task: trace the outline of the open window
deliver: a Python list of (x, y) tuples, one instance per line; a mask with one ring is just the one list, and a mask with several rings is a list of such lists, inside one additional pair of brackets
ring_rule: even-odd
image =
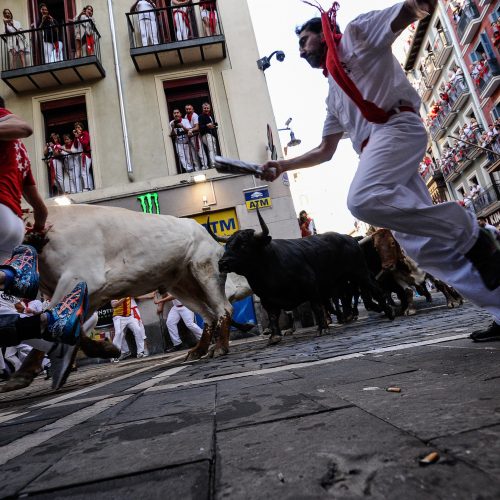
[(87, 110), (84, 95), (69, 98), (50, 101), (41, 103), (41, 110), (44, 121), (45, 143), (43, 154), (47, 169), (47, 176), (49, 184), (49, 192), (51, 196), (69, 195), (94, 189), (94, 184), (91, 143), (88, 127)]
[[(170, 124), (174, 119), (174, 111), (179, 110), (183, 119), (186, 118), (186, 106), (191, 105), (199, 119), (203, 111), (203, 105), (207, 103), (211, 106), (210, 119), (214, 127), (207, 132), (207, 128), (200, 127), (200, 130), (195, 130), (188, 136), (180, 123), (176, 120), (173, 127), (175, 131), (172, 140), (176, 161), (177, 173), (191, 172), (213, 167), (213, 157), (221, 152), (217, 132), (217, 118), (214, 113), (207, 76), (203, 75), (196, 77), (164, 81), (163, 86), (166, 99), (168, 114)], [(192, 128), (192, 122), (187, 128)]]

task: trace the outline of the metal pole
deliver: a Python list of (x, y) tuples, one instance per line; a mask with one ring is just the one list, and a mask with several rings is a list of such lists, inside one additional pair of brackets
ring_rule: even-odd
[(498, 153), (488, 148), (483, 147), (476, 144), (463, 139), (458, 138), (450, 135), (449, 135), (446, 137), (454, 139), (467, 144), (481, 149), (485, 151), (493, 154), (500, 157), (500, 153)]
[(112, 44), (115, 67), (115, 71), (117, 83), (118, 96), (122, 128), (124, 143), (128, 177), (131, 182), (134, 182), (133, 166), (131, 161), (130, 148), (127, 123), (125, 111), (122, 84), (119, 63), (116, 39), (116, 33), (114, 23), (112, 0), (108, 0), (108, 9)]

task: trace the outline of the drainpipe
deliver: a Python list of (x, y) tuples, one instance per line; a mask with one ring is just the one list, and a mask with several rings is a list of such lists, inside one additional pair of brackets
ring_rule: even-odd
[(457, 48), (457, 47), (462, 48), (461, 47), (452, 26), (446, 11), (441, 2), (439, 2), (439, 8), (441, 13), (441, 17), (444, 22), (449, 35), (452, 41), (453, 51), (456, 57), (458, 63), (461, 67), (463, 71), (465, 79), (469, 88), (472, 99), (479, 115), (478, 117), (481, 122), (484, 129), (487, 130), (487, 121), (482, 109), (479, 98), (475, 90), (475, 85), (469, 73), (467, 66), (463, 57)]
[(116, 33), (114, 23), (112, 0), (108, 0), (108, 9), (113, 53), (118, 95), (122, 128), (124, 143), (128, 177), (130, 182), (134, 182), (134, 176), (132, 163), (131, 161), (130, 148), (127, 123), (124, 105), (123, 91), (118, 55), (116, 39)]

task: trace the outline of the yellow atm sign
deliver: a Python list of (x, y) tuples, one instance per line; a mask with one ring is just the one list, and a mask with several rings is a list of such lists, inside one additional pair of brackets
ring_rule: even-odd
[(244, 191), (246, 208), (250, 211), (259, 208), (259, 209), (271, 207), (272, 205), (272, 201), (267, 187), (260, 187)]
[(230, 236), (238, 230), (239, 230), (239, 226), (235, 209), (229, 209), (220, 211), (205, 213), (191, 217), (206, 228), (208, 217), (211, 229), (217, 236), (226, 237)]

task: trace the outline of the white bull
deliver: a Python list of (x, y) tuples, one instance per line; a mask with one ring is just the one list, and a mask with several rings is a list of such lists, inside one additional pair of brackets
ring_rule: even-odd
[[(39, 256), (40, 290), (52, 297), (51, 304), (55, 304), (81, 280), (87, 283), (89, 294), (89, 317), (100, 306), (109, 300), (125, 296), (137, 296), (159, 289), (167, 290), (189, 308), (201, 315), (205, 323), (203, 334), (197, 345), (189, 351), (187, 359), (198, 359), (208, 352), (212, 335), (217, 332), (214, 357), (228, 353), (229, 331), (232, 309), (224, 291), (225, 276), (218, 272), (218, 261), (224, 251), (196, 221), (165, 215), (154, 215), (131, 211), (121, 208), (90, 205), (49, 206), (48, 224), (53, 225), (48, 234), (49, 241)], [(249, 288), (238, 278), (228, 286), (232, 300), (249, 294)]]

